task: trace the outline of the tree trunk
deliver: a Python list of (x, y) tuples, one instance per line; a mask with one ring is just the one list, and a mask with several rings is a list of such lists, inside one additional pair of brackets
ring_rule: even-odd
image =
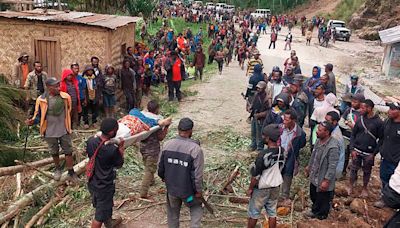
[[(11, 219), (18, 214), (20, 210), (21, 210), (32, 203), (34, 198), (35, 197), (39, 197), (43, 194), (48, 190), (58, 186), (64, 184), (68, 177), (68, 176), (67, 172), (64, 172), (62, 176), (60, 181), (56, 182), (57, 181), (52, 181), (46, 184), (40, 186), (23, 196), (18, 200), (10, 205), (6, 211), (1, 213), (0, 214), (0, 224), (2, 224), (7, 221)], [(78, 175), (82, 174), (85, 170), (86, 164), (87, 164), (89, 159), (87, 158), (74, 166), (74, 169), (77, 175)]]
[[(15, 165), (17, 166), (1, 167), (0, 170), (0, 176), (13, 175), (19, 172), (22, 172), (27, 167), (24, 165)], [(26, 163), (30, 166), (35, 167), (40, 167), (53, 163), (53, 158), (47, 158), (45, 159), (36, 161), (28, 163)], [(60, 157), (60, 161), (64, 160), (65, 159), (65, 155), (61, 155)]]

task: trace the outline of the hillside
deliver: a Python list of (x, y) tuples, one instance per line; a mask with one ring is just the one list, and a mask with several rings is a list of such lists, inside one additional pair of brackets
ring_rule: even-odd
[(352, 18), (349, 24), (351, 28), (358, 30), (358, 36), (363, 39), (371, 40), (375, 40), (379, 39), (378, 31), (390, 28), (400, 24), (400, 0), (366, 0), (365, 4), (355, 13), (352, 16)]

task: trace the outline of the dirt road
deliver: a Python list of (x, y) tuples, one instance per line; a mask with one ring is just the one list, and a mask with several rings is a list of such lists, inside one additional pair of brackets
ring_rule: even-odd
[[(245, 110), (245, 102), (240, 93), (245, 91), (248, 79), (245, 75), (245, 71), (240, 70), (236, 60), (228, 67), (224, 67), (222, 75), (216, 73), (204, 82), (195, 85), (189, 89), (198, 92), (196, 96), (186, 97), (180, 105), (178, 114), (174, 116), (175, 121), (172, 129), (175, 130), (179, 119), (183, 117), (190, 117), (195, 122), (195, 134), (200, 137), (224, 128), (228, 128), (237, 134), (249, 137), (250, 133), (250, 127), (245, 121), (249, 114)], [(329, 48), (320, 47), (317, 43), (316, 34), (312, 42), (312, 46), (305, 46), (304, 38), (300, 36), (300, 31), (296, 28), (294, 31), (294, 42), (291, 47), (296, 50), (300, 60), (302, 70), (304, 75), (309, 76), (313, 66), (318, 65), (322, 67), (328, 62), (332, 63), (339, 82), (344, 82), (348, 77), (349, 72), (356, 67), (357, 63), (363, 56), (356, 56), (360, 51), (367, 50), (378, 55), (381, 50), (380, 46), (373, 45), (371, 49), (366, 42), (355, 39), (349, 43), (343, 42), (337, 42)], [(261, 53), (261, 57), (264, 63), (264, 72), (268, 72), (276, 65), (283, 69), (283, 62), (290, 54), (290, 50), (284, 51), (284, 35), (287, 35), (284, 28), (280, 36), (275, 50), (268, 49), (269, 41), (269, 35), (263, 35), (259, 40), (258, 47)], [(155, 207), (150, 208), (146, 211), (129, 216), (135, 218), (124, 226), (126, 227), (166, 227), (166, 214), (164, 205)], [(224, 154), (224, 152), (206, 143), (201, 145), (205, 152), (206, 162), (209, 162), (216, 157), (216, 153)], [(188, 211), (184, 208), (184, 218), (187, 222), (188, 216)], [(376, 181), (375, 185), (379, 186), (379, 181)], [(375, 171), (374, 178), (378, 179)], [(222, 155), (218, 159), (225, 159)], [(209, 225), (204, 224), (206, 228)]]

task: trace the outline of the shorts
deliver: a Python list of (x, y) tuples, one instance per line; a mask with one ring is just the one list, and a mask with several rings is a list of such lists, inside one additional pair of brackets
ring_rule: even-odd
[(44, 140), (47, 142), (49, 150), (53, 156), (55, 156), (59, 155), (60, 146), (64, 155), (72, 155), (73, 150), (71, 136), (70, 134), (66, 134), (62, 136), (57, 138), (52, 137), (46, 138), (45, 136)]
[(250, 199), (248, 211), (248, 216), (253, 219), (259, 219), (260, 217), (262, 208), (264, 207), (267, 213), (268, 217), (276, 217), (277, 215), (277, 206), (280, 189), (279, 187), (276, 187), (272, 188), (262, 189), (254, 188), (252, 195)]
[(112, 218), (113, 206), (113, 199), (115, 191), (115, 187), (114, 185), (110, 186), (107, 186), (106, 189), (98, 190), (95, 189), (88, 184), (88, 188), (92, 198), (92, 204), (95, 209), (95, 220), (102, 223)]
[(112, 107), (116, 105), (116, 100), (115, 95), (111, 95), (109, 94), (103, 93), (103, 103), (104, 107)]

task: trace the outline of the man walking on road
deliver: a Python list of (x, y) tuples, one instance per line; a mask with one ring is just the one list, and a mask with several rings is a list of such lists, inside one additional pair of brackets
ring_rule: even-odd
[(269, 47), (269, 49), (270, 49), (272, 45), (274, 50), (275, 48), (275, 43), (277, 40), (277, 33), (275, 31), (274, 29), (271, 34), (271, 39)]
[(190, 209), (191, 223), (190, 227), (197, 228), (201, 226), (201, 220), (203, 213), (203, 211), (200, 199), (202, 198), (202, 188), (204, 164), (204, 155), (198, 141), (191, 139), (194, 122), (188, 118), (182, 118), (178, 125), (178, 129), (179, 135), (175, 138), (165, 142), (159, 163), (158, 170), (159, 177), (165, 182), (167, 190), (167, 208), (168, 226), (171, 228), (178, 228), (179, 224), (180, 212), (182, 203), (185, 203)]
[[(400, 104), (397, 102), (387, 104), (390, 108), (388, 112), (388, 118), (384, 124), (384, 136), (382, 139), (382, 144), (380, 148), (380, 152), (383, 158), (380, 168), (380, 177), (382, 184), (382, 190), (389, 182), (389, 180), (400, 161)], [(383, 201), (379, 200), (373, 205), (377, 207), (382, 207), (385, 205)]]
[(379, 151), (379, 147), (378, 143), (383, 137), (383, 123), (379, 116), (373, 112), (374, 104), (371, 100), (367, 99), (361, 103), (360, 112), (361, 116), (357, 121), (352, 131), (350, 142), (350, 148), (352, 160), (350, 177), (350, 181), (348, 191), (349, 195), (352, 193), (354, 184), (357, 180), (357, 173), (360, 168), (364, 169), (363, 170), (363, 189), (360, 197), (366, 198), (368, 195), (368, 191), (367, 187), (370, 179), (375, 156)]
[(328, 87), (331, 88), (332, 88), (332, 93), (336, 95), (336, 83), (335, 74), (333, 72), (333, 64), (329, 63), (325, 65), (325, 73), (329, 76)]
[(318, 139), (313, 149), (309, 164), (305, 169), (306, 176), (309, 176), (310, 184), (310, 197), (313, 204), (311, 211), (305, 214), (307, 217), (316, 218), (323, 220), (327, 218), (331, 207), (331, 203), (333, 199), (336, 177), (336, 169), (339, 158), (339, 149), (337, 140), (330, 136), (335, 127), (328, 122), (322, 122), (318, 127), (317, 135)]
[(205, 64), (205, 54), (204, 54), (201, 46), (199, 46), (200, 47), (197, 47), (195, 55), (194, 53), (194, 58), (192, 66), (193, 67), (194, 65), (195, 69), (195, 80), (197, 80), (197, 78), (200, 78), (201, 82), (203, 78), (203, 71)]

